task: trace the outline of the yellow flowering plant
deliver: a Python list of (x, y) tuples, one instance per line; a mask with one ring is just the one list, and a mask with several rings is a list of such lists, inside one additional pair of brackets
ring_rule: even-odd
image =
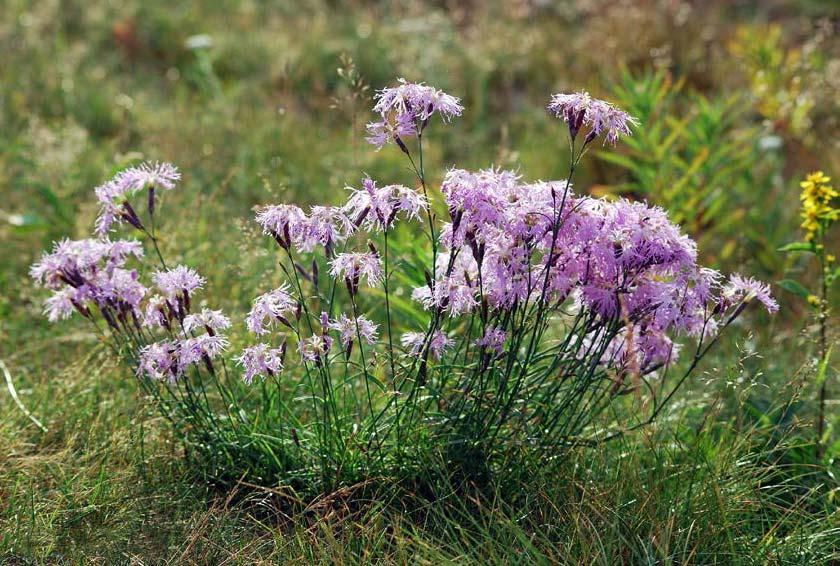
[(782, 247), (780, 251), (794, 253), (809, 253), (816, 258), (819, 268), (819, 290), (814, 294), (801, 283), (791, 279), (785, 279), (778, 283), (780, 287), (801, 297), (815, 310), (819, 331), (818, 341), (819, 359), (816, 381), (819, 388), (818, 415), (816, 425), (817, 433), (817, 454), (821, 457), (828, 432), (825, 423), (825, 409), (827, 390), (827, 374), (831, 349), (829, 345), (829, 290), (834, 282), (840, 277), (840, 270), (836, 266), (836, 257), (826, 251), (826, 235), (829, 228), (840, 216), (840, 209), (833, 205), (839, 194), (830, 184), (831, 179), (820, 170), (807, 175), (800, 185), (801, 217), (802, 221), (800, 225), (804, 236), (802, 242), (794, 242)]

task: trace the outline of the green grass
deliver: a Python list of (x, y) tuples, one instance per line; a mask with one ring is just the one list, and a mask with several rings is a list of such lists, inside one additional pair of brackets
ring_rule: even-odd
[[(331, 4), (187, 3), (172, 8), (162, 1), (91, 5), (82, 2), (40, 3), (6, 0), (0, 25), (3, 77), (0, 93), (0, 232), (0, 351), (21, 401), (48, 429), (41, 433), (4, 391), (0, 395), (0, 561), (12, 563), (244, 563), (263, 562), (526, 563), (824, 563), (840, 559), (838, 446), (822, 464), (811, 458), (813, 346), (806, 312), (792, 300), (783, 302), (784, 314), (772, 323), (751, 319), (756, 337), (727, 344), (708, 360), (664, 420), (622, 442), (575, 453), (543, 469), (524, 466), (519, 477), (468, 490), (440, 482), (432, 495), (375, 481), (316, 498), (246, 485), (225, 492), (206, 485), (131, 377), (81, 323), (52, 328), (40, 315), (40, 297), (25, 277), (28, 266), (52, 239), (87, 234), (95, 215), (90, 189), (119, 167), (138, 157), (174, 161), (185, 173), (181, 189), (166, 196), (165, 252), (202, 270), (224, 309), (241, 314), (256, 290), (269, 286), (268, 258), (249, 220), (254, 204), (284, 200), (337, 202), (345, 185), (358, 183), (362, 171), (403, 182), (412, 178), (392, 152), (375, 153), (358, 140), (369, 102), (348, 103), (350, 90), (336, 72), (342, 52), (351, 55), (365, 81), (375, 89), (401, 76), (428, 81), (462, 96), (469, 112), (444, 132), (438, 129), (430, 161), (471, 167), (520, 165), (530, 178), (554, 178), (564, 174), (560, 127), (546, 119), (542, 106), (553, 90), (586, 88), (605, 96), (626, 65), (636, 74), (655, 64), (687, 80), (674, 105), (689, 109), (692, 89), (713, 100), (739, 93), (748, 102), (750, 78), (732, 67), (725, 45), (734, 24), (772, 17), (782, 23), (790, 50), (813, 38), (809, 25), (827, 13), (820, 2), (790, 3), (789, 13), (765, 11), (758, 2), (735, 9), (722, 2), (685, 20), (639, 1), (587, 11), (583, 3), (563, 2), (535, 14), (502, 2), (472, 9), (409, 2), (397, 7), (368, 2), (333, 8)], [(786, 145), (763, 188), (739, 181), (734, 201), (747, 208), (745, 232), (703, 232), (706, 257), (749, 272), (802, 268), (750, 252), (720, 258), (725, 244), (752, 250), (759, 235), (774, 235), (761, 251), (794, 238), (797, 178), (807, 169), (821, 167), (837, 176), (840, 164), (831, 144), (800, 143), (796, 132), (773, 128), (746, 109), (732, 131), (780, 135)], [(581, 190), (629, 182), (622, 168), (592, 160), (577, 184)], [(207, 53), (187, 50), (187, 37), (208, 33), (215, 43)], [(816, 45), (822, 61), (837, 60), (837, 42)], [(737, 180), (759, 170), (756, 161), (738, 162)], [(760, 213), (769, 193), (776, 199), (773, 216)], [(632, 30), (643, 24), (649, 32), (642, 40)], [(830, 105), (816, 114), (837, 119)]]

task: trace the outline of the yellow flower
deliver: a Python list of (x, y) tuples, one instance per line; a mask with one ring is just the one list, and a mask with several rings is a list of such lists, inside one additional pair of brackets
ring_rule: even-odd
[(802, 218), (801, 228), (805, 231), (805, 241), (812, 241), (820, 227), (826, 228), (837, 219), (840, 213), (840, 209), (835, 209), (832, 205), (832, 200), (839, 195), (828, 183), (832, 180), (821, 171), (816, 171), (806, 176), (805, 180), (800, 183), (801, 191), (800, 198), (802, 205), (801, 219)]
[(820, 300), (818, 296), (811, 294), (809, 294), (807, 298), (807, 302), (811, 305), (817, 307), (815, 306), (819, 306)]

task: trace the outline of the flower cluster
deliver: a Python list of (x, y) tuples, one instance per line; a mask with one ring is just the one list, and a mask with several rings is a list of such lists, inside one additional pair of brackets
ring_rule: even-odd
[[(525, 332), (537, 334), (548, 312), (582, 320), (571, 352), (609, 367), (617, 374), (648, 373), (670, 363), (679, 351), (678, 338), (689, 335), (702, 342), (748, 302), (756, 300), (772, 313), (779, 309), (764, 283), (734, 275), (725, 284), (720, 273), (698, 266), (696, 244), (669, 220), (664, 210), (638, 201), (593, 199), (573, 193), (571, 180), (526, 182), (517, 173), (493, 168), (477, 171), (452, 168), (439, 186), (449, 218), (436, 231), (423, 175), (414, 167), (424, 194), (400, 184), (379, 185), (367, 176), (340, 206), (312, 206), (308, 212), (292, 204), (270, 205), (257, 210), (256, 221), (286, 254), (289, 268), (317, 287), (317, 261), (313, 259), (311, 276), (293, 255), (323, 251), (332, 281), (345, 284), (353, 311), (333, 318), (333, 302), (316, 310), (311, 305), (323, 295), (306, 293), (297, 277), (295, 290), (286, 283), (254, 299), (245, 326), (262, 341), (245, 349), (237, 358), (247, 382), (277, 375), (284, 367), (286, 336), (271, 345), (270, 334), (283, 328), (293, 333), (302, 362), (326, 369), (333, 344), (339, 344), (348, 364), (353, 347), (376, 349), (379, 327), (357, 311), (360, 286), (383, 287), (386, 301), (392, 300), (382, 260), (388, 258), (388, 235), (398, 220), (415, 221), (428, 214), (434, 261), (410, 296), (431, 314), (427, 329), (403, 333), (400, 341), (406, 354), (420, 359), (423, 373), (428, 359), (440, 360), (454, 348), (449, 334), (470, 320), (464, 351), (478, 350), (482, 364), (520, 353), (516, 340)], [(166, 333), (168, 339), (143, 346), (136, 373), (172, 383), (197, 364), (214, 373), (213, 360), (224, 352), (231, 320), (220, 311), (206, 308), (193, 314), (192, 297), (206, 282), (194, 269), (181, 265), (152, 273), (155, 292), (146, 288), (126, 262), (144, 255), (139, 241), (112, 241), (104, 238), (115, 222), (126, 222), (150, 236), (128, 199), (140, 190), (148, 190), (148, 214), (154, 215), (154, 189), (172, 190), (181, 176), (173, 165), (147, 163), (125, 170), (94, 191), (102, 207), (96, 227), (100, 240), (62, 241), (31, 268), (34, 279), (54, 292), (44, 305), (50, 321), (78, 312), (91, 319), (96, 309), (115, 332)], [(458, 99), (432, 87), (400, 80), (397, 86), (378, 91), (374, 111), (380, 119), (368, 125), (368, 140), (379, 148), (392, 141), (408, 154), (402, 138), (421, 136), (434, 113), (447, 121), (463, 112)], [(581, 93), (554, 95), (547, 109), (567, 123), (572, 141), (586, 127), (584, 146), (600, 136), (613, 145), (636, 121), (610, 104)], [(803, 226), (811, 236), (819, 226), (838, 217), (830, 202), (838, 195), (819, 171), (802, 183)], [(368, 237), (366, 251), (353, 250), (354, 236)], [(394, 372), (392, 333), (388, 327), (388, 352)], [(384, 257), (373, 242), (384, 236)]]
[(402, 212), (408, 219), (417, 219), (422, 211), (426, 210), (428, 206), (426, 198), (415, 191), (401, 185), (389, 185), (378, 188), (375, 181), (368, 177), (363, 180), (363, 186), (361, 190), (351, 189), (352, 195), (343, 209), (352, 220), (355, 226), (362, 226), (369, 231), (385, 231), (392, 227), (398, 213)]
[[(644, 371), (675, 357), (671, 334), (701, 336), (715, 329), (710, 315), (719, 290), (745, 301), (756, 298), (772, 312), (777, 308), (764, 287), (737, 285), (738, 294), (720, 288), (718, 272), (698, 267), (695, 243), (669, 221), (663, 209), (625, 200), (609, 201), (575, 196), (564, 182), (522, 183), (514, 173), (491, 169), (474, 173), (458, 169), (449, 171), (441, 186), (451, 218), (440, 234), (437, 278), (414, 290), (413, 297), (426, 307), (455, 316), (471, 312), (484, 302), (496, 313), (529, 304), (558, 305), (571, 298), (602, 326), (617, 323), (625, 329), (615, 338), (610, 359), (628, 367), (630, 343), (636, 359), (632, 362)], [(491, 329), (478, 343), (499, 351), (504, 340), (502, 329)]]
[(809, 242), (814, 241), (815, 236), (820, 228), (824, 229), (840, 217), (840, 209), (832, 207), (832, 201), (838, 197), (838, 192), (828, 184), (831, 180), (828, 176), (824, 175), (821, 170), (808, 175), (805, 180), (800, 183), (801, 189), (800, 199), (802, 203), (802, 209), (801, 216), (803, 220), (801, 226), (805, 232), (805, 240)]
[(272, 236), (283, 249), (290, 250), (293, 246), (300, 252), (311, 252), (319, 245), (324, 246), (330, 256), (335, 244), (343, 241), (354, 232), (355, 226), (344, 210), (336, 207), (313, 206), (308, 216), (299, 207), (292, 205), (274, 205), (261, 208), (255, 219), (262, 227), (265, 234)]
[(144, 229), (139, 217), (128, 200), (132, 195), (148, 188), (147, 205), (150, 214), (154, 214), (155, 202), (155, 189), (172, 190), (180, 178), (180, 174), (177, 168), (168, 163), (151, 163), (147, 162), (135, 167), (131, 167), (120, 172), (109, 181), (94, 190), (101, 207), (99, 215), (96, 222), (95, 231), (98, 236), (103, 237), (108, 234), (114, 223), (126, 222), (140, 230)]
[(339, 340), (343, 348), (349, 353), (352, 343), (359, 337), (368, 344), (376, 343), (378, 330), (377, 326), (364, 316), (360, 316), (355, 320), (342, 313), (339, 318), (328, 323), (328, 328), (339, 333)]
[(442, 91), (420, 83), (411, 83), (400, 77), (397, 86), (383, 89), (377, 92), (374, 110), (381, 118), (367, 125), (367, 141), (379, 149), (392, 140), (402, 147), (403, 139), (421, 135), (433, 114), (439, 114), (445, 122), (462, 113), (463, 109), (458, 99)]
[(364, 278), (368, 286), (374, 287), (378, 285), (383, 277), (379, 255), (375, 251), (369, 252), (351, 252), (338, 254), (331, 262), (330, 274), (339, 279), (344, 280), (351, 294), (355, 295), (358, 291), (360, 280)]
[(190, 367), (202, 362), (211, 373), (215, 371), (211, 360), (218, 357), (225, 349), (228, 343), (226, 338), (220, 335), (202, 334), (197, 336), (180, 339), (157, 342), (145, 346), (140, 349), (137, 371), (138, 376), (175, 383)]
[(144, 255), (140, 242), (132, 240), (99, 240), (89, 239), (72, 241), (65, 239), (55, 244), (52, 252), (44, 254), (30, 269), (30, 274), (36, 282), (53, 291), (52, 296), (45, 301), (45, 313), (51, 321), (67, 318), (75, 311), (88, 318), (92, 317), (91, 308), (97, 308), (110, 327), (115, 328), (127, 321), (136, 322), (139, 312), (140, 303), (149, 290), (139, 282), (136, 270), (127, 268), (126, 264), (130, 257), (140, 258)]
[(584, 141), (585, 145), (604, 133), (604, 143), (615, 144), (621, 135), (631, 135), (630, 126), (637, 123), (633, 117), (602, 100), (592, 98), (586, 90), (571, 94), (559, 93), (553, 95), (547, 107), (550, 112), (567, 123), (571, 139), (574, 140), (583, 126), (587, 126), (589, 131)]
[(251, 384), (255, 377), (272, 377), (279, 373), (283, 367), (283, 361), (285, 357), (285, 341), (280, 348), (275, 349), (264, 343), (260, 343), (250, 347), (245, 348), (240, 356), (236, 358), (244, 370), (243, 380), (247, 384)]

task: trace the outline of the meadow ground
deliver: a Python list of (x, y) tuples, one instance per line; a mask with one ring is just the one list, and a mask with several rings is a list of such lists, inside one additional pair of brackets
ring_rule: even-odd
[[(403, 76), (437, 85), (464, 99), (465, 116), (438, 132), (428, 162), (439, 164), (433, 185), (448, 165), (520, 167), (532, 180), (565, 176), (564, 131), (544, 113), (549, 92), (586, 88), (640, 117), (642, 127), (614, 154), (593, 151), (575, 185), (594, 197), (618, 194), (664, 206), (699, 243), (704, 262), (776, 281), (793, 278), (812, 288), (817, 280), (808, 260), (776, 251), (798, 237), (799, 180), (813, 169), (840, 176), (838, 11), (828, 1), (688, 2), (658, 0), (467, 3), (431, 2), (274, 2), (50, 2), (3, 1), (0, 38), (3, 63), (0, 96), (0, 247), (0, 357), (6, 370), (0, 402), (0, 561), (7, 563), (91, 563), (416, 562), (699, 563), (829, 563), (840, 560), (840, 441), (836, 361), (820, 366), (816, 319), (806, 301), (774, 284), (782, 312), (772, 319), (756, 311), (739, 320), (738, 334), (718, 346), (656, 424), (614, 443), (575, 450), (550, 466), (526, 463), (503, 482), (431, 499), (399, 485), (356, 485), (315, 497), (249, 483), (221, 489), (204, 482), (164, 419), (141, 393), (133, 377), (81, 321), (54, 327), (41, 316), (42, 292), (33, 286), (26, 272), (51, 240), (87, 235), (97, 212), (91, 190), (116, 170), (143, 159), (172, 161), (184, 172), (181, 187), (166, 196), (162, 248), (168, 257), (197, 266), (225, 310), (241, 318), (257, 290), (273, 282), (252, 216), (255, 205), (272, 202), (339, 202), (347, 185), (358, 186), (363, 173), (412, 181), (397, 152), (376, 152), (362, 140), (373, 91)], [(822, 455), (813, 444), (818, 375), (830, 385)], [(43, 430), (33, 423), (5, 386), (8, 382)], [(826, 248), (837, 251), (836, 226)]]

